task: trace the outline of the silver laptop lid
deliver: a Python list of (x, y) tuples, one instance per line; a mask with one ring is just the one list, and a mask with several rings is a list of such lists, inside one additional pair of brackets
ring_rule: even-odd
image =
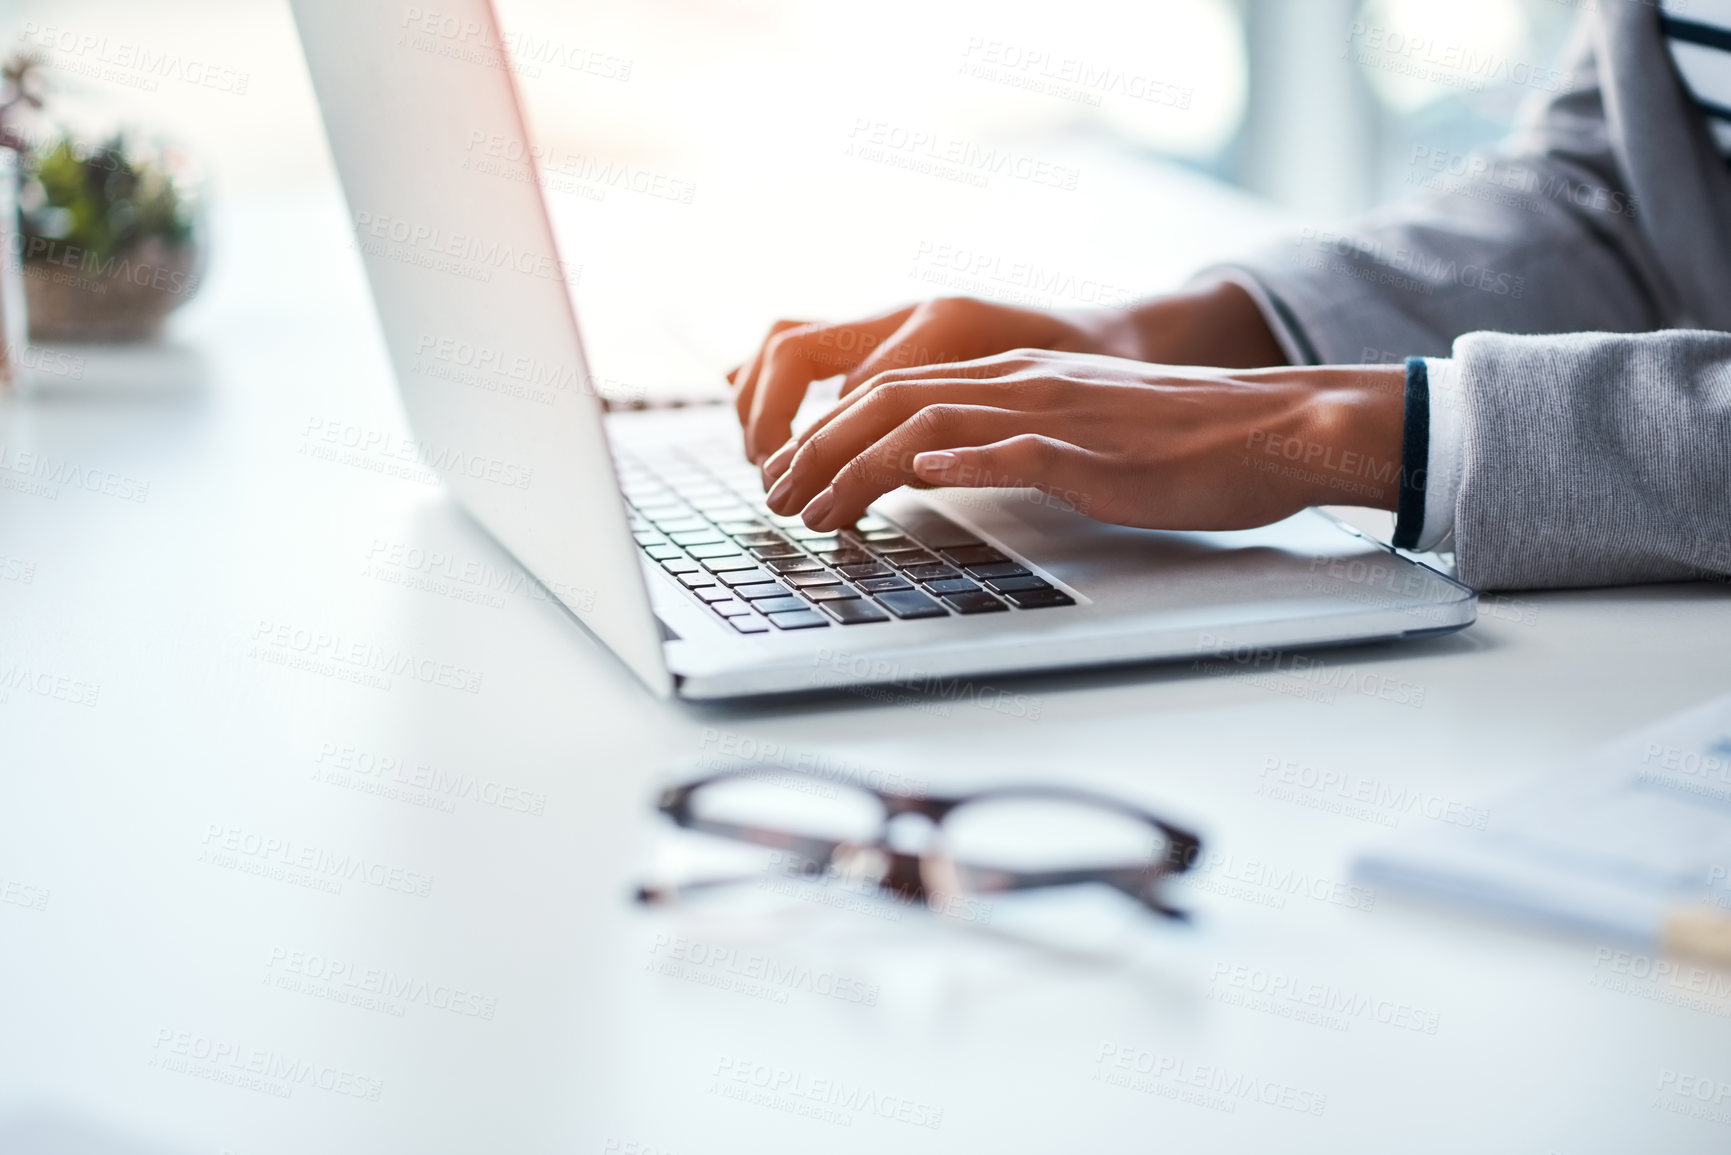
[(444, 0), (434, 9), (366, 0), (291, 0), (295, 18), (387, 345), (422, 463), (439, 471), (463, 506), (655, 691), (666, 697), (673, 689), (617, 485), (603, 426), (601, 403), (591, 387), (569, 291), (576, 272), (557, 253), (495, 11), (490, 0)]

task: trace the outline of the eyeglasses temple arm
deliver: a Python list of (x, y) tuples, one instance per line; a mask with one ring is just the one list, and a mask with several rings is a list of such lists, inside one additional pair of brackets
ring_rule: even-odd
[(843, 842), (818, 838), (759, 827), (687, 815), (678, 823), (685, 828), (783, 851), (816, 864), (820, 867), (830, 863)]
[[(634, 902), (645, 905), (669, 905), (682, 901), (693, 893), (730, 886), (761, 883), (767, 874), (756, 874), (710, 877), (668, 884), (646, 883), (640, 884), (633, 893)], [(807, 873), (815, 876), (819, 872), (819, 868)]]
[(1016, 871), (956, 864), (954, 868), (958, 877), (968, 888), (980, 893), (998, 893), (1094, 883), (1103, 883), (1121, 891), (1153, 911), (1166, 917), (1185, 919), (1188, 914), (1165, 903), (1155, 892), (1155, 885), (1171, 873), (1164, 865), (1151, 869), (1145, 866), (1108, 867), (1042, 871)]

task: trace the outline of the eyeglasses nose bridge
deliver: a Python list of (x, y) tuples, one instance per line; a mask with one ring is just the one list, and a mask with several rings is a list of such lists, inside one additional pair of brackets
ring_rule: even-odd
[(900, 795), (885, 795), (882, 799), (884, 804), (886, 825), (889, 820), (902, 815), (911, 814), (922, 816), (935, 825), (940, 824), (948, 814), (959, 804), (959, 800), (926, 796)]
[(899, 812), (886, 815), (880, 838), (882, 845), (895, 852), (919, 857), (929, 853), (939, 840), (939, 824), (937, 819), (919, 810), (905, 809)]

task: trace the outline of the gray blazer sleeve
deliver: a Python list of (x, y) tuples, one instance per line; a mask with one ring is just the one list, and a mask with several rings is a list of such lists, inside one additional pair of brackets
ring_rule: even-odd
[[(1531, 105), (1508, 141), (1478, 162), (1450, 157), (1431, 192), (1337, 230), (1307, 229), (1290, 242), (1237, 265), (1295, 363), (1357, 363), (1454, 354), (1465, 438), (1455, 505), (1455, 553), (1463, 580), (1482, 587), (1576, 586), (1731, 574), (1731, 461), (1731, 336), (1706, 329), (1731, 329), (1731, 182), (1694, 106), (1676, 80), (1652, 10), (1641, 5), (1606, 5), (1581, 22), (1557, 92)], [(1422, 156), (1412, 171), (1431, 182)]]
[(1594, 333), (1540, 337), (1481, 332), (1464, 336), (1455, 344), (1458, 396), (1431, 401), (1462, 406), (1464, 446), (1455, 504), (1455, 551), (1461, 579), (1478, 588), (1589, 586), (1731, 575), (1731, 333), (1672, 330), (1636, 335)]

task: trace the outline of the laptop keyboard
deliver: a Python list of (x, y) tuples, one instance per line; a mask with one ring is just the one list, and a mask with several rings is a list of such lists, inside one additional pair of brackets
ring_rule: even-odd
[(895, 523), (873, 514), (838, 532), (816, 533), (795, 517), (772, 514), (764, 504), (760, 472), (741, 458), (736, 445), (715, 443), (633, 452), (615, 446), (621, 489), (629, 505), (630, 528), (643, 551), (679, 580), (693, 596), (743, 634), (1038, 609), (1075, 604), (1073, 599), (1023, 561), (1004, 554), (934, 510), (920, 510)]

